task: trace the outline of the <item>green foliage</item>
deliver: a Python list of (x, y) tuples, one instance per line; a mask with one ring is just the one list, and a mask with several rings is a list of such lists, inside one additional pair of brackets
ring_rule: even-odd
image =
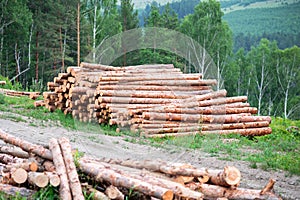
[(228, 13), (224, 15), (223, 19), (227, 21), (234, 34), (235, 38), (235, 50), (237, 50), (241, 47), (245, 48), (246, 50), (250, 50), (251, 45), (255, 45), (263, 38), (267, 38), (270, 40), (276, 40), (278, 44), (281, 49), (291, 47), (295, 44), (299, 46), (300, 44), (299, 36), (300, 32), (300, 14), (299, 16), (300, 2), (296, 3), (272, 8), (255, 8), (239, 10)]
[(33, 198), (33, 199), (42, 200), (56, 200), (60, 199), (59, 196), (58, 188), (56, 187), (54, 187), (50, 185), (49, 185), (44, 188), (42, 188), (36, 193), (35, 194)]

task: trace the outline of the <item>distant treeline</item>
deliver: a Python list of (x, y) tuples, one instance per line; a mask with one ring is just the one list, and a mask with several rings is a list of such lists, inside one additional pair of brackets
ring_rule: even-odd
[[(245, 10), (234, 11), (224, 15), (223, 19), (229, 23), (229, 25), (233, 32), (234, 38), (234, 51), (237, 51), (241, 47), (248, 51), (251, 47), (252, 44), (258, 44), (262, 38), (266, 38), (272, 41), (276, 40), (280, 49), (291, 47), (294, 45), (300, 45), (300, 2), (288, 5), (286, 1), (282, 1), (282, 6), (273, 8), (255, 8), (247, 9), (247, 6), (253, 3), (267, 1), (265, 0), (233, 0), (231, 1), (220, 1), (221, 8), (228, 8), (234, 5), (244, 6)], [(183, 20), (183, 17), (194, 12), (194, 8), (199, 2), (199, 0), (180, 0), (182, 1), (172, 2), (168, 6), (177, 13), (179, 20)], [(139, 16), (140, 26), (144, 26), (146, 17), (147, 18), (151, 10), (151, 6), (149, 3), (144, 10), (139, 10)], [(165, 9), (166, 5), (158, 5), (155, 1), (151, 4), (158, 7), (161, 14)]]

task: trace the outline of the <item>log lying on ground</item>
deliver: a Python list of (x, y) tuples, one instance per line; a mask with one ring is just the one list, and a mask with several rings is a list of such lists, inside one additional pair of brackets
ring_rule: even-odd
[(2, 130), (0, 128), (0, 139), (4, 140), (3, 141), (19, 147), (25, 151), (29, 152), (29, 153), (31, 152), (42, 157), (43, 158), (50, 160), (52, 160), (53, 159), (51, 151), (47, 149), (40, 145), (33, 144), (21, 139), (6, 133)]
[(41, 188), (43, 188), (47, 186), (49, 182), (49, 178), (47, 174), (40, 172), (29, 172), (28, 175), (28, 182), (33, 185), (37, 186)]
[(211, 183), (216, 184), (222, 186), (234, 186), (240, 183), (241, 176), (240, 172), (237, 168), (230, 166), (225, 167), (224, 170), (217, 170), (199, 169), (191, 165), (187, 164), (177, 164), (160, 161), (156, 161), (148, 160), (140, 161), (128, 159), (127, 160), (111, 159), (106, 159), (104, 158), (99, 160), (107, 163), (120, 165), (133, 168), (141, 169), (145, 169), (156, 172), (160, 172), (171, 175), (176, 175), (199, 178), (200, 177), (208, 177)]
[(268, 191), (263, 194), (261, 194), (261, 190), (238, 188), (233, 189), (215, 185), (204, 184), (194, 183), (191, 183), (186, 185), (194, 190), (196, 190), (201, 191), (205, 196), (205, 198), (210, 199), (216, 198), (223, 197), (234, 200), (247, 200), (252, 199), (263, 200), (268, 199), (277, 200), (281, 200), (281, 198), (273, 193), (273, 192)]
[(73, 199), (78, 200), (84, 200), (84, 198), (81, 187), (75, 164), (74, 165), (73, 155), (72, 157), (71, 147), (68, 139), (64, 137), (59, 139), (59, 142), (63, 156), (64, 161), (66, 169), (68, 176), (70, 187), (72, 193)]
[(0, 85), (5, 85), (6, 83), (6, 81), (0, 81)]
[(2, 153), (11, 155), (16, 157), (23, 158), (29, 158), (29, 156), (28, 152), (24, 151), (21, 149), (14, 146), (1, 146), (0, 148), (0, 152)]
[(105, 166), (99, 164), (89, 163), (81, 159), (79, 160), (80, 168), (84, 173), (94, 177), (96, 181), (105, 181), (109, 182), (115, 186), (119, 187), (123, 187), (136, 190), (144, 194), (165, 200), (169, 199), (173, 199), (173, 193), (172, 191), (165, 188), (160, 187), (152, 185), (148, 183), (122, 175), (110, 169), (106, 169)]
[(61, 150), (57, 140), (53, 138), (49, 140), (49, 147), (53, 155), (53, 160), (57, 173), (60, 177), (60, 186), (59, 190), (60, 198), (62, 198), (64, 200), (70, 200), (72, 199), (71, 194), (71, 190), (70, 190), (68, 178), (66, 169), (63, 158)]

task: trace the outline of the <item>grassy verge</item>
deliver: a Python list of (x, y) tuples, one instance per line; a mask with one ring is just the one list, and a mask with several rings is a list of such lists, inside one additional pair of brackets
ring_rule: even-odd
[(213, 135), (197, 136), (157, 139), (151, 139), (152, 143), (161, 146), (164, 144), (169, 144), (194, 149), (198, 149), (208, 153), (210, 156), (214, 156), (226, 160), (238, 160), (249, 161), (250, 167), (255, 168), (259, 167), (265, 170), (271, 169), (278, 170), (278, 169), (286, 171), (291, 174), (300, 175), (300, 121), (284, 120), (280, 118), (274, 118), (271, 126), (273, 130), (273, 133), (269, 135), (258, 137), (251, 137), (251, 138), (240, 136), (235, 134), (227, 135)]
[[(155, 145), (160, 147), (169, 144), (194, 149), (198, 149), (218, 158), (226, 160), (239, 160), (248, 161), (251, 168), (256, 168), (282, 170), (286, 171), (292, 174), (300, 175), (300, 121), (285, 120), (280, 118), (274, 118), (271, 126), (273, 130), (272, 134), (266, 136), (249, 138), (240, 136), (235, 134), (227, 135), (213, 135), (172, 138), (154, 139), (143, 139), (136, 137), (128, 137), (124, 139), (129, 142)], [(75, 120), (69, 115), (65, 116), (60, 110), (52, 113), (42, 107), (36, 109), (33, 105), (33, 101), (27, 98), (23, 98), (7, 97), (0, 94), (0, 111), (13, 112), (31, 118), (47, 121), (58, 122), (64, 127), (76, 130), (92, 132), (100, 132), (109, 135), (118, 136), (121, 134), (115, 132), (115, 127), (102, 126), (100, 128), (98, 124), (86, 123), (82, 123)], [(23, 121), (22, 117), (10, 116), (5, 116), (11, 120), (18, 121)], [(134, 134), (126, 133), (127, 135), (134, 136)]]

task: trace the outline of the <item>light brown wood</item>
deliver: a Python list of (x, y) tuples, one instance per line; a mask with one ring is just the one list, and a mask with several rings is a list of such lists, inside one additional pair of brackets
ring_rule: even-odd
[(21, 149), (15, 146), (1, 146), (0, 148), (0, 152), (2, 153), (11, 155), (16, 157), (23, 158), (29, 158), (29, 156), (28, 152), (24, 151)]
[(131, 178), (129, 176), (125, 176), (118, 173), (110, 169), (105, 168), (103, 165), (91, 163), (88, 163), (82, 159), (79, 160), (80, 168), (84, 173), (85, 173), (94, 177), (96, 181), (100, 181), (104, 180), (111, 183), (113, 185), (119, 187), (125, 187), (129, 189), (133, 189), (137, 191), (141, 192), (147, 195), (153, 196), (164, 200), (167, 199), (173, 199), (173, 193), (171, 190), (153, 185), (150, 184), (143, 181)]
[(84, 200), (84, 196), (83, 195), (82, 190), (77, 172), (75, 164), (73, 159), (71, 147), (70, 143), (68, 139), (64, 137), (63, 137), (59, 139), (59, 144), (62, 152), (65, 165), (68, 176), (70, 187), (72, 194), (73, 199), (76, 200)]
[(239, 170), (235, 167), (231, 166), (226, 166), (223, 171), (209, 170), (208, 169), (209, 178), (210, 176), (209, 182), (215, 185), (224, 186), (226, 187), (237, 186), (240, 184), (241, 174)]
[(228, 198), (234, 200), (240, 200), (259, 199), (268, 199), (281, 200), (281, 198), (273, 193), (272, 192), (268, 192), (264, 194), (260, 194), (261, 190), (250, 189), (240, 188), (233, 189), (215, 185), (204, 184), (194, 183), (196, 182), (187, 184), (188, 187), (192, 189), (201, 191), (204, 195), (204, 198), (209, 199), (217, 198), (222, 197)]
[(70, 200), (72, 199), (71, 195), (71, 191), (69, 186), (69, 182), (66, 169), (63, 158), (61, 150), (57, 140), (53, 138), (49, 140), (49, 147), (54, 156), (53, 158), (53, 162), (55, 166), (57, 174), (59, 175), (61, 184), (60, 183), (59, 194), (60, 198), (64, 200)]
[(28, 182), (31, 184), (36, 186), (40, 188), (43, 188), (47, 186), (49, 182), (49, 178), (46, 173), (40, 172), (28, 172)]
[(0, 81), (0, 85), (5, 85), (6, 83), (6, 81)]
[(18, 168), (12, 172), (11, 175), (12, 180), (16, 183), (19, 184), (25, 183), (27, 179), (28, 175), (26, 171), (22, 168)]
[(40, 145), (33, 144), (9, 134), (5, 133), (4, 131), (0, 129), (0, 138), (4, 141), (11, 144), (19, 147), (25, 151), (31, 153), (31, 152), (42, 157), (43, 158), (50, 160), (52, 160), (53, 159), (51, 151), (50, 151), (42, 146)]
[(261, 190), (260, 194), (263, 195), (267, 193), (271, 192), (276, 182), (274, 179), (270, 179), (269, 181), (263, 189)]
[(121, 192), (120, 191), (118, 188), (112, 185), (111, 185), (107, 187), (105, 191), (105, 193), (109, 199), (122, 200), (124, 200), (124, 194)]

